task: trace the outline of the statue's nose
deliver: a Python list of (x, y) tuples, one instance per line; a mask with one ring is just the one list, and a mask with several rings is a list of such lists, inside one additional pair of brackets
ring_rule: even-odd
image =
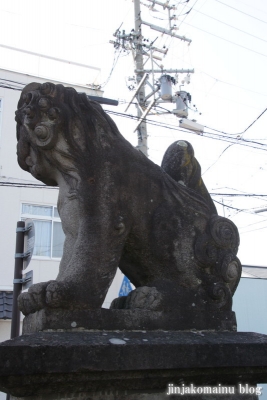
[(35, 113), (33, 107), (26, 107), (25, 112), (26, 116), (30, 119), (32, 119), (34, 117)]

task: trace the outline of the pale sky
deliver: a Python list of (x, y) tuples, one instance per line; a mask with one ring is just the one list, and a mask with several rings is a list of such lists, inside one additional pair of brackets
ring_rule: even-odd
[[(241, 239), (239, 256), (243, 264), (266, 265), (265, 239), (267, 231), (267, 212), (255, 213), (259, 209), (267, 208), (267, 197), (239, 196), (241, 194), (267, 195), (267, 111), (243, 135), (242, 133), (267, 107), (266, 73), (267, 69), (267, 4), (265, 0), (191, 0), (187, 2), (181, 1), (170, 2), (177, 5), (177, 34), (193, 39), (191, 45), (147, 28), (143, 29), (143, 35), (151, 41), (157, 38), (155, 45), (160, 48), (169, 47), (168, 55), (161, 61), (165, 68), (195, 68), (195, 73), (191, 75), (191, 83), (184, 88), (192, 94), (192, 104), (197, 106), (198, 112), (191, 112), (189, 116), (207, 127), (204, 136), (178, 130), (178, 120), (174, 115), (156, 116), (151, 119), (164, 125), (160, 127), (148, 125), (148, 143), (150, 159), (159, 164), (168, 145), (179, 139), (189, 140), (195, 149), (196, 156), (202, 166), (203, 178), (210, 192), (222, 194), (212, 198), (225, 204), (224, 208), (217, 204), (219, 213), (233, 220), (239, 228)], [(109, 77), (114, 58), (118, 56), (109, 40), (114, 39), (113, 34), (120, 25), (128, 34), (134, 26), (134, 7), (131, 0), (104, 0), (100, 1), (84, 0), (48, 0), (44, 2), (33, 0), (0, 0), (0, 44), (15, 47), (101, 68), (101, 74), (94, 70), (48, 61), (42, 58), (0, 48), (0, 67), (73, 83), (87, 84), (93, 82), (104, 83)], [(132, 93), (126, 88), (127, 77), (134, 75), (133, 55), (122, 52), (107, 84), (103, 87), (104, 96), (122, 101), (119, 107), (103, 107), (114, 111), (124, 112)], [(153, 11), (142, 5), (142, 18), (157, 26), (167, 27), (166, 12), (160, 7)], [(120, 131), (136, 146), (136, 136), (133, 132), (134, 122), (123, 117), (114, 117)], [(227, 148), (240, 133), (240, 144), (234, 144)], [(169, 110), (175, 109), (174, 104), (161, 105)], [(127, 113), (136, 115), (135, 107), (131, 106)], [(145, 4), (152, 4), (145, 0), (141, 1)], [(224, 196), (233, 193), (238, 196)]]

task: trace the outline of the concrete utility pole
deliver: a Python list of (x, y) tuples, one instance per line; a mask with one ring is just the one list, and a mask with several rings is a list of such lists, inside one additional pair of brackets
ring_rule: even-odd
[[(187, 111), (187, 99), (191, 100), (190, 94), (180, 89), (174, 97), (169, 86), (178, 82), (167, 73), (183, 74), (187, 73), (189, 79), (189, 73), (193, 73), (194, 69), (165, 69), (163, 65), (159, 65), (157, 61), (162, 61), (162, 54), (165, 56), (169, 50), (166, 48), (161, 49), (154, 46), (155, 40), (149, 44), (144, 39), (142, 35), (142, 24), (161, 33), (186, 42), (191, 43), (191, 39), (175, 34), (176, 26), (172, 24), (176, 16), (169, 14), (177, 8), (173, 5), (169, 5), (169, 0), (164, 2), (151, 0), (147, 1), (157, 5), (168, 11), (169, 28), (167, 29), (157, 26), (145, 21), (141, 17), (140, 0), (134, 0), (134, 11), (135, 27), (130, 33), (126, 34), (124, 30), (120, 31), (121, 25), (115, 32), (116, 41), (112, 40), (110, 41), (116, 49), (121, 48), (128, 51), (131, 50), (133, 54), (135, 66), (135, 72), (136, 88), (134, 88), (134, 93), (125, 111), (126, 112), (131, 104), (136, 103), (138, 121), (133, 132), (137, 132), (138, 138), (138, 143), (137, 148), (148, 157), (146, 118), (153, 107), (160, 103), (176, 103), (176, 97), (180, 98), (180, 103), (179, 108), (176, 104), (176, 109), (172, 111), (176, 116), (186, 121)], [(159, 78), (160, 84), (155, 79), (154, 74), (161, 74), (161, 78), (166, 78), (163, 83)], [(149, 59), (151, 62), (151, 69), (143, 69)], [(145, 91), (146, 84), (150, 87), (150, 93), (146, 96)], [(166, 94), (166, 85), (168, 86), (167, 91), (171, 93)], [(152, 77), (152, 83), (149, 82), (149, 77)], [(193, 122), (191, 122), (190, 129), (192, 129)], [(155, 63), (158, 69), (153, 68)], [(142, 5), (149, 6), (142, 2)]]
[[(139, 85), (144, 75), (142, 47), (141, 13), (140, 8), (140, 0), (134, 0), (134, 7), (135, 29), (136, 36), (135, 39), (135, 44), (136, 48), (135, 57), (135, 61), (136, 79), (137, 85)], [(142, 121), (137, 129), (138, 139), (138, 143), (137, 148), (141, 151), (148, 157), (147, 146), (147, 131), (146, 122)], [(140, 86), (140, 88), (136, 96), (137, 100), (137, 106), (136, 104), (138, 118), (140, 119), (142, 115), (142, 108), (145, 104), (145, 81), (144, 79)]]

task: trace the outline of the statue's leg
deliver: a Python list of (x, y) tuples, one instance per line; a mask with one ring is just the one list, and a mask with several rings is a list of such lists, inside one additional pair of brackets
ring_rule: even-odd
[[(52, 280), (47, 282), (42, 282), (32, 285), (27, 292), (20, 294), (18, 301), (19, 309), (26, 315), (33, 313), (47, 306), (46, 299), (46, 290), (47, 286), (53, 282)], [(76, 238), (67, 234), (65, 239), (63, 255), (61, 260), (59, 269), (64, 270), (70, 261), (72, 253), (70, 249), (74, 249)]]
[(126, 237), (126, 230), (123, 223), (110, 227), (101, 219), (95, 224), (91, 221), (84, 220), (81, 224), (76, 242), (72, 252), (72, 256), (68, 264), (63, 268), (61, 268), (57, 279), (44, 284), (40, 284), (40, 290), (36, 292), (33, 285), (32, 293), (25, 293), (21, 295), (20, 304), (20, 308), (23, 313), (27, 315), (45, 307), (58, 308), (72, 308), (93, 309), (100, 308), (105, 298), (107, 292), (114, 278), (119, 262)]

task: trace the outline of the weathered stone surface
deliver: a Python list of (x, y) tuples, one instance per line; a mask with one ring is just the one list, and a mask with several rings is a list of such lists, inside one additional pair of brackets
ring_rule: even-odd
[(179, 331), (196, 329), (197, 330), (236, 331), (236, 322), (235, 313), (231, 311), (227, 311), (203, 313), (190, 306), (194, 309), (186, 313), (179, 309), (172, 312), (151, 311), (138, 309), (128, 310), (106, 309), (92, 310), (94, 311), (86, 310), (44, 309), (25, 317), (23, 323), (23, 333), (27, 334), (40, 331), (61, 329), (71, 331), (84, 329), (89, 330), (162, 330), (162, 326), (166, 330), (175, 330)]
[[(82, 393), (78, 395), (69, 393), (63, 396), (60, 394), (29, 396), (21, 398), (22, 397), (14, 397), (12, 395), (10, 400), (78, 400), (164, 400), (162, 399), (177, 400), (179, 397), (176, 395), (167, 395), (163, 392), (157, 393), (142, 393), (127, 391), (122, 392), (118, 391), (113, 392), (109, 391), (107, 392), (99, 392), (91, 394), (87, 393)], [(196, 395), (183, 395), (182, 398), (184, 400), (247, 400), (258, 400), (258, 396), (254, 395), (242, 395), (238, 394), (230, 395), (212, 395), (208, 394), (204, 395)]]
[(19, 337), (0, 344), (0, 391), (11, 391), (13, 396), (22, 397), (31, 396), (35, 399), (51, 399), (68, 398), (68, 394), (77, 399), (91, 399), (95, 393), (104, 392), (135, 393), (138, 399), (137, 393), (166, 393), (168, 384), (183, 385), (181, 384), (207, 385), (247, 383), (251, 385), (267, 382), (267, 336), (253, 333), (209, 332), (144, 332), (115, 331), (111, 332), (85, 332), (67, 333), (43, 332)]
[[(210, 314), (217, 317), (231, 311), (232, 297), (241, 276), (241, 266), (236, 256), (239, 240), (237, 229), (230, 220), (218, 216), (215, 207), (201, 178), (200, 166), (195, 158), (192, 146), (187, 141), (177, 141), (166, 151), (161, 169), (129, 144), (119, 132), (115, 124), (97, 103), (88, 100), (85, 94), (78, 94), (74, 89), (48, 83), (43, 84), (33, 83), (24, 88), (16, 111), (18, 145), (17, 150), (19, 166), (46, 184), (59, 186), (58, 209), (66, 237), (58, 278), (54, 281), (36, 284), (20, 296), (19, 305), (25, 316), (48, 307), (52, 309), (64, 308), (71, 310), (99, 310), (118, 266), (137, 288), (127, 299), (114, 301), (113, 308), (126, 309), (145, 309), (151, 312), (170, 312), (178, 309), (190, 316), (192, 304), (203, 315)], [(61, 328), (60, 320), (57, 328)]]

